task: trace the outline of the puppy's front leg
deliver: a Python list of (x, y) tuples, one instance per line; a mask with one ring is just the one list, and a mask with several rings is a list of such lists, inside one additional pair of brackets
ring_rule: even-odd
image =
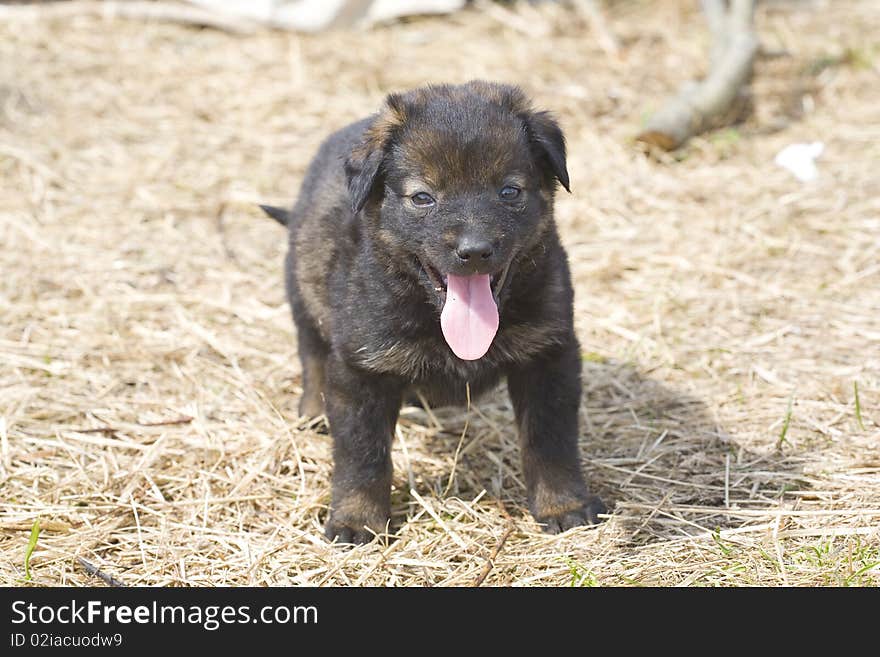
[(403, 384), (395, 377), (365, 372), (351, 367), (336, 356), (331, 356), (327, 362), (325, 398), (330, 429), (333, 439), (334, 472), (332, 478), (332, 494), (330, 515), (325, 528), (326, 535), (331, 541), (337, 538), (340, 543), (366, 543), (373, 539), (373, 532), (383, 531), (390, 516), (390, 491), (392, 472), (390, 448), (401, 403)]
[(518, 425), (523, 469), (530, 508), (537, 522), (543, 524), (548, 532), (557, 533), (579, 525), (594, 524), (599, 521), (597, 514), (605, 512), (605, 507), (599, 498), (589, 494), (581, 469), (578, 444), (578, 414), (581, 392), (580, 372), (581, 364), (577, 342), (572, 334), (569, 344), (526, 366), (513, 369), (508, 376), (508, 386)]

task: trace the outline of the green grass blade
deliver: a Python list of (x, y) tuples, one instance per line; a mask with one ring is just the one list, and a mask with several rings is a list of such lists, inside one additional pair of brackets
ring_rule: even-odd
[(568, 557), (563, 557), (563, 561), (567, 564), (571, 576), (570, 587), (594, 587), (599, 585), (595, 577), (587, 567)]
[(30, 560), (37, 544), (40, 531), (40, 521), (38, 517), (34, 522), (30, 535), (27, 548), (25, 554), (24, 564), (26, 581), (31, 581), (30, 564)]
[(865, 428), (862, 417), (861, 412), (860, 400), (858, 388), (858, 382), (854, 380), (853, 385), (854, 392), (855, 410), (856, 418), (859, 426), (863, 431)]
[(789, 398), (786, 413), (781, 431), (775, 448), (780, 449), (783, 443), (787, 442), (786, 437), (789, 427), (792, 414), (792, 409), (794, 397), (794, 391)]

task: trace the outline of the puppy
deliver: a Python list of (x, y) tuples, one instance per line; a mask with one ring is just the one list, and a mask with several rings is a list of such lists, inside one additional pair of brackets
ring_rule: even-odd
[(388, 96), (381, 112), (333, 133), (321, 146), (305, 176), (293, 210), (261, 206), (290, 231), (285, 273), (304, 376), (300, 414), (313, 417), (326, 411), (333, 440), (332, 499), (325, 535), (344, 543), (365, 543), (385, 528), (390, 516), (391, 441), (402, 401), (417, 390), (433, 405), (463, 404), (506, 379), (516, 420), (529, 505), (534, 518), (552, 533), (596, 522), (605, 505), (589, 492), (582, 473), (578, 450), (581, 356), (573, 328), (573, 293), (568, 265), (552, 215), (557, 185), (569, 189), (564, 135), (548, 112), (535, 111), (518, 87), (475, 81), (466, 84), (431, 86)]

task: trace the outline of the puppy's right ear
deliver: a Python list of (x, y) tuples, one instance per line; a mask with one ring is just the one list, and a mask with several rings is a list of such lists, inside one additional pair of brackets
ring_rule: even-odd
[(407, 118), (403, 98), (398, 94), (392, 94), (387, 97), (385, 106), (365, 132), (362, 140), (351, 152), (345, 163), (345, 167), (352, 208), (356, 214), (362, 210), (373, 195), (379, 191), (383, 183), (383, 165), (390, 146), (399, 129)]
[(380, 170), (385, 156), (383, 147), (376, 147), (363, 143), (354, 149), (345, 163), (345, 170), (347, 178), (352, 210), (357, 214), (362, 210), (373, 193), (378, 187)]

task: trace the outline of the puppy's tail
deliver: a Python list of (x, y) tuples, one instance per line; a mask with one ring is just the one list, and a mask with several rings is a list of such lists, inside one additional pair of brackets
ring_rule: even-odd
[(280, 207), (260, 204), (259, 207), (270, 217), (283, 226), (288, 226), (290, 222), (291, 214), (289, 210)]

